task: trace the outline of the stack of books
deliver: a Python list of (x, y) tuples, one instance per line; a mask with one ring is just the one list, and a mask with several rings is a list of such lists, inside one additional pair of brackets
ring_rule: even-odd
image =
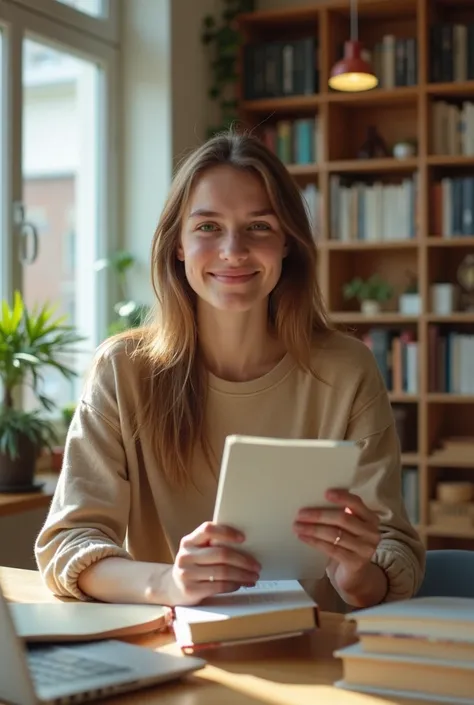
[(474, 598), (425, 597), (380, 605), (348, 614), (346, 618), (356, 621), (358, 642), (334, 652), (343, 661), (343, 679), (334, 683), (338, 687), (397, 698), (423, 699), (448, 703), (470, 705), (474, 704)]
[(319, 624), (319, 613), (317, 605), (297, 581), (289, 580), (281, 581), (258, 581), (254, 587), (242, 588), (233, 593), (220, 594), (204, 600), (197, 606), (177, 606), (174, 611), (173, 627), (177, 643), (185, 654), (216, 647), (268, 640), (286, 638), (314, 630)]

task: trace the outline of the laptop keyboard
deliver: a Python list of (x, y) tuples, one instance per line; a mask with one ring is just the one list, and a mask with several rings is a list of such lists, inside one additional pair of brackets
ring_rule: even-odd
[(27, 654), (30, 672), (36, 687), (45, 687), (54, 685), (59, 682), (64, 683), (87, 679), (100, 676), (112, 676), (127, 673), (133, 670), (125, 666), (118, 666), (75, 654), (74, 652), (65, 648), (46, 647), (48, 648), (36, 648), (29, 650)]

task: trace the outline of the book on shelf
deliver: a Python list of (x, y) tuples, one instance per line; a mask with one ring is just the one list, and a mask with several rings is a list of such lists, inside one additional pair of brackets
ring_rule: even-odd
[[(330, 177), (330, 239), (344, 242), (365, 241), (369, 242), (384, 241), (397, 241), (413, 239), (417, 236), (417, 201), (418, 179), (416, 174), (409, 178), (405, 178), (399, 184), (385, 183), (379, 180), (349, 180), (345, 177), (335, 174)], [(357, 161), (354, 159), (354, 169), (357, 170)]]
[(428, 336), (430, 348), (430, 354), (428, 364), (428, 374), (429, 388), (430, 392), (449, 393), (464, 395), (474, 395), (474, 335), (452, 331), (443, 332), (438, 325), (430, 325)]
[(474, 176), (464, 176), (462, 177), (446, 177), (432, 184), (430, 193), (433, 206), (432, 217), (432, 229), (433, 233), (444, 238), (448, 238), (468, 236), (474, 236)]
[(386, 328), (375, 327), (368, 330), (363, 337), (363, 341), (372, 351), (387, 389), (392, 392), (397, 393), (418, 394), (418, 343), (414, 338), (413, 332), (409, 330), (393, 330)]
[(437, 155), (462, 156), (474, 156), (474, 102), (465, 100), (459, 105), (442, 100), (436, 100), (432, 106), (432, 129), (433, 133), (432, 146), (433, 153)]
[(474, 675), (474, 598), (426, 597), (384, 604), (354, 612), (345, 616), (356, 622), (357, 643), (336, 651), (334, 655), (343, 661), (343, 678), (335, 683), (338, 687), (397, 698), (402, 697), (450, 703), (472, 703)]
[(321, 153), (322, 149), (320, 124), (319, 115), (295, 119), (286, 119), (278, 120), (274, 124), (264, 125), (260, 128), (259, 133), (264, 144), (286, 165), (310, 165), (315, 164), (321, 160)]
[(245, 100), (286, 97), (301, 95), (312, 95), (318, 92), (319, 88), (318, 48), (317, 39), (311, 36), (291, 41), (275, 40), (264, 42), (251, 42), (244, 45), (243, 54), (243, 92)]
[(431, 82), (446, 82), (474, 80), (474, 23), (436, 23), (430, 29), (430, 64)]
[(220, 594), (205, 600), (196, 606), (179, 606), (175, 608), (173, 626), (176, 640), (183, 652), (188, 653), (208, 648), (288, 637), (314, 630), (319, 624), (318, 606), (306, 592), (298, 581), (290, 580), (280, 581), (258, 581), (255, 587), (244, 587), (233, 593)]

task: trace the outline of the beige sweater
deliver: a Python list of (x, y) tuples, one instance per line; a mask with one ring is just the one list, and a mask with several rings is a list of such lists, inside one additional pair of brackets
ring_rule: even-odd
[[(67, 438), (63, 468), (47, 519), (37, 539), (35, 550), (38, 566), (49, 588), (56, 594), (87, 599), (78, 588), (78, 575), (91, 563), (110, 556), (121, 556), (149, 562), (172, 563), (181, 538), (212, 517), (217, 487), (218, 466), (212, 474), (198, 453), (193, 473), (197, 481), (186, 490), (174, 489), (166, 483), (151, 449), (150, 438), (142, 434), (138, 444), (133, 441), (131, 423), (138, 400), (136, 364), (126, 355), (123, 344), (118, 343), (109, 350), (86, 385)], [(379, 513), (383, 537), (372, 559), (383, 568), (389, 579), (388, 600), (407, 598), (415, 594), (424, 573), (425, 552), (418, 536), (408, 521), (401, 495), (401, 470), (399, 446), (390, 404), (373, 355), (361, 341), (335, 332), (314, 347), (314, 368), (321, 380), (300, 370), (288, 354), (267, 374), (250, 382), (228, 382), (209, 374), (209, 391), (206, 412), (215, 456), (220, 459), (226, 435), (234, 433), (281, 437), (337, 439), (354, 439), (363, 443), (362, 459), (358, 472), (356, 490), (370, 508)], [(325, 576), (315, 584), (304, 584), (324, 609), (342, 611), (347, 609)], [(324, 468), (315, 468), (315, 472), (324, 472)]]

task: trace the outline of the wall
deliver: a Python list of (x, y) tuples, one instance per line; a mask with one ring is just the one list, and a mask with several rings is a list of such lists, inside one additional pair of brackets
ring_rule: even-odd
[(122, 69), (123, 80), (122, 95), (123, 132), (122, 137), (122, 242), (140, 260), (131, 283), (132, 292), (140, 301), (149, 301), (151, 297), (148, 271), (150, 244), (171, 180), (174, 162), (185, 152), (203, 140), (208, 119), (207, 83), (208, 75), (207, 62), (200, 40), (200, 29), (203, 16), (220, 5), (217, 0), (134, 0), (124, 3)]

